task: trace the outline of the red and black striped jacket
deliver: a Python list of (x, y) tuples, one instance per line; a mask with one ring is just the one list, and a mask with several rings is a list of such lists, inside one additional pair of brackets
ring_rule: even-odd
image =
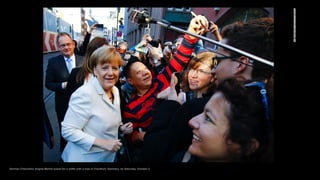
[(189, 35), (184, 35), (184, 38), (181, 44), (178, 48), (172, 59), (171, 59), (166, 67), (154, 78), (150, 89), (142, 96), (133, 95), (126, 105), (124, 109), (124, 122), (133, 122), (133, 133), (129, 134), (128, 137), (133, 144), (133, 139), (140, 128), (145, 131), (150, 124), (151, 124), (152, 120), (152, 109), (156, 99), (158, 93), (168, 87), (169, 87), (172, 73), (182, 71), (188, 63), (191, 58), (195, 43), (199, 40), (197, 38), (193, 39), (189, 39)]

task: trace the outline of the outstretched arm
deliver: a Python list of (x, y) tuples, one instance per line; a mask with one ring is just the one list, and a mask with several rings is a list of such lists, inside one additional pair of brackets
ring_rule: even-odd
[(222, 37), (219, 31), (218, 27), (214, 22), (210, 21), (209, 24), (209, 31), (215, 35), (216, 36), (216, 40), (219, 41), (223, 40), (222, 39)]

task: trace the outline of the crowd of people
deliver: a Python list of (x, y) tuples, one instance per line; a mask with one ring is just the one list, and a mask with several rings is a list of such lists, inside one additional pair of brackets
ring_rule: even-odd
[[(226, 26), (219, 32), (217, 25), (202, 15), (195, 15), (190, 22), (186, 33), (173, 43), (163, 43), (159, 40), (153, 40), (149, 34), (145, 34), (134, 48), (128, 49), (126, 41), (119, 43), (117, 47), (110, 45), (104, 37), (91, 37), (88, 31), (82, 49), (75, 52), (76, 46), (70, 35), (66, 33), (58, 33), (57, 42), (61, 54), (49, 60), (46, 73), (45, 84), (47, 88), (55, 92), (56, 109), (61, 136), (61, 162), (179, 162), (247, 162), (252, 161), (273, 162), (273, 67), (234, 51), (221, 47), (215, 50), (205, 47), (199, 38), (190, 34), (204, 35), (209, 32), (214, 34), (217, 41), (269, 60), (273, 61), (273, 35), (274, 25), (273, 18), (260, 18), (245, 22), (235, 22)], [(67, 70), (71, 59), (72, 71)], [(89, 29), (95, 29), (94, 25)]]

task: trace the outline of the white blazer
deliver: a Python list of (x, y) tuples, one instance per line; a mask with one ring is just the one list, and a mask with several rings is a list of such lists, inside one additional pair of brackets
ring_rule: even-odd
[(71, 96), (68, 109), (65, 115), (64, 119), (61, 123), (62, 127), (61, 134), (66, 141), (68, 142), (61, 156), (64, 162), (114, 162), (116, 154), (117, 153), (105, 150), (93, 145), (93, 143), (96, 137), (107, 139), (118, 139), (118, 129), (121, 123), (120, 96), (118, 88), (115, 86), (111, 89), (114, 96), (114, 104), (110, 101), (98, 80), (94, 77), (89, 82), (84, 84), (75, 91)]

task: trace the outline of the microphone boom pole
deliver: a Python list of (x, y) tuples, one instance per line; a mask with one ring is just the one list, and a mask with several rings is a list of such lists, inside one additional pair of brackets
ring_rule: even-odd
[(260, 62), (270, 66), (274, 67), (274, 63), (270, 61), (259, 57), (249, 53), (236, 48), (226, 44), (223, 44), (219, 42), (200, 35), (192, 33), (180, 28), (170, 25), (170, 23), (164, 20), (158, 20), (154, 18), (149, 17), (148, 13), (144, 11), (134, 10), (133, 10), (131, 15), (131, 21), (139, 24), (149, 24), (151, 23), (158, 24), (167, 28), (168, 29), (174, 30), (179, 32), (181, 33), (185, 33), (196, 37), (200, 39), (204, 40), (222, 47), (234, 52), (241, 54), (248, 57), (252, 59)]
[(223, 44), (219, 42), (200, 35), (189, 32), (185, 30), (160, 21), (153, 19), (149, 22), (152, 22), (158, 24), (167, 28), (168, 29), (174, 30), (180, 32), (180, 33), (184, 33), (197, 37), (201, 39), (217, 45), (227, 49), (231, 51), (236, 52), (243, 55), (255, 60), (261, 62), (270, 66), (274, 67), (274, 63), (265, 59), (259, 57), (249, 53), (236, 48), (226, 44)]

